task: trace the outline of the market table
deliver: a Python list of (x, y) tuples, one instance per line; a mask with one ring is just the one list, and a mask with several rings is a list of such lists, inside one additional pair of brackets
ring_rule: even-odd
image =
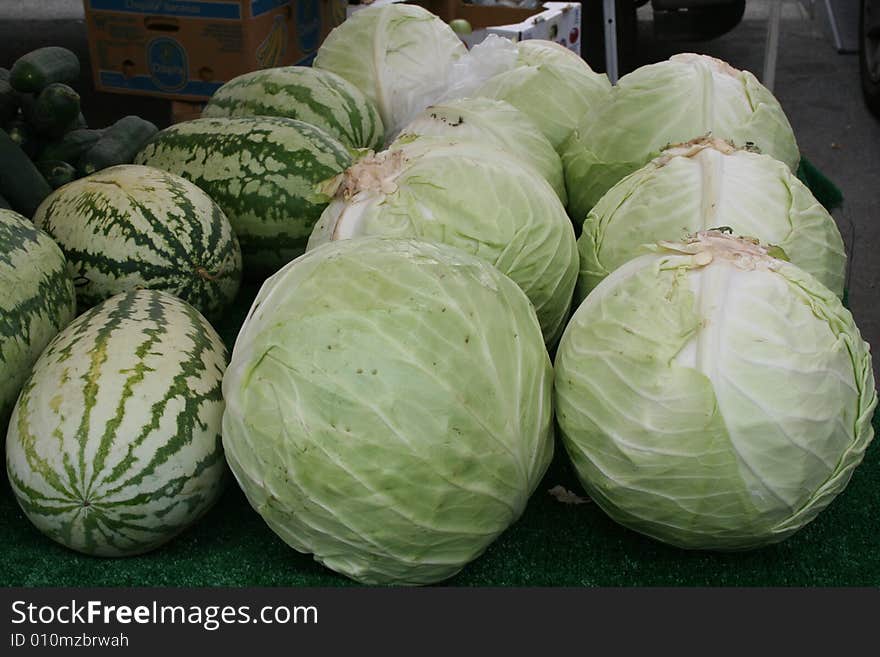
[[(750, 552), (722, 553), (687, 551), (667, 546), (615, 524), (594, 503), (563, 503), (547, 491), (559, 485), (582, 496), (583, 492), (558, 440), (555, 459), (520, 520), (487, 549), (486, 553), (444, 584), (468, 586), (880, 586), (880, 532), (877, 528), (880, 506), (880, 444), (872, 443), (846, 490), (814, 521), (785, 542)], [(30, 524), (17, 505), (4, 474), (0, 492), (0, 550), (4, 562), (0, 583), (5, 586), (340, 586), (355, 584), (285, 545), (261, 520), (233, 480), (215, 507), (192, 528), (158, 550), (142, 556), (114, 559), (89, 557), (74, 552), (44, 537)], [(231, 311), (217, 328), (230, 348), (259, 286), (246, 283)], [(806, 160), (798, 173), (825, 207), (834, 208), (843, 201), (838, 189)], [(874, 428), (877, 432), (880, 415), (874, 417)]]

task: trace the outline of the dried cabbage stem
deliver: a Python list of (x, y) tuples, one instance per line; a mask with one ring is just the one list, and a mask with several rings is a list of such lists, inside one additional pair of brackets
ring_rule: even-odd
[(725, 260), (744, 270), (773, 269), (778, 266), (779, 261), (770, 254), (770, 250), (753, 238), (734, 236), (722, 230), (699, 231), (682, 242), (663, 241), (659, 243), (661, 248), (681, 254), (693, 255), (693, 266), (703, 267), (718, 259)]
[(741, 150), (749, 150), (748, 146), (738, 147), (732, 141), (712, 137), (710, 132), (685, 142), (669, 145), (664, 148), (661, 155), (655, 158), (653, 162), (656, 166), (661, 167), (667, 165), (674, 157), (694, 157), (704, 150), (713, 149), (725, 155), (729, 155)]
[(344, 174), (337, 195), (347, 200), (362, 191), (378, 191), (384, 194), (390, 194), (396, 192), (397, 186), (394, 180), (405, 167), (406, 161), (404, 153), (399, 150), (392, 150), (373, 155), (368, 155), (347, 169)]

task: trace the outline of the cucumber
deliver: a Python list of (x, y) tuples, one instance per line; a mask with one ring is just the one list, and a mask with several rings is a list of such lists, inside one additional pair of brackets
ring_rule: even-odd
[[(81, 111), (75, 118), (58, 131), (50, 136), (54, 139), (59, 139), (70, 132), (76, 130), (85, 129), (89, 127)], [(75, 165), (75, 162), (71, 163)]]
[[(27, 122), (29, 117), (33, 114), (36, 97), (34, 94), (28, 93), (23, 93), (16, 90), (15, 93), (18, 103), (18, 112), (15, 118)], [(28, 129), (32, 134), (34, 131), (32, 126), (28, 125)]]
[(21, 118), (15, 118), (6, 124), (5, 129), (8, 135), (25, 153), (29, 158), (34, 158), (39, 151), (41, 146), (41, 141), (30, 126)]
[(51, 192), (49, 185), (25, 153), (4, 130), (0, 130), (0, 194), (8, 200), (13, 209), (27, 217), (32, 218), (38, 206)]
[(10, 72), (10, 82), (15, 89), (22, 92), (38, 93), (50, 84), (57, 82), (67, 83), (76, 81), (80, 74), (80, 63), (76, 55), (67, 48), (52, 46), (37, 49), (22, 56), (15, 62)]
[(106, 129), (100, 139), (78, 159), (77, 172), (81, 175), (90, 175), (102, 169), (112, 166), (131, 163), (138, 151), (159, 131), (154, 124), (139, 117), (131, 115), (124, 117)]
[(87, 122), (81, 110), (68, 127), (67, 132), (72, 130), (83, 129), (89, 128)]
[(36, 167), (52, 189), (56, 189), (76, 179), (76, 169), (70, 164), (63, 161), (44, 160), (36, 163)]
[(9, 121), (14, 118), (18, 110), (19, 104), (19, 98), (17, 93), (12, 87), (7, 80), (0, 78), (0, 124), (5, 124)]
[(81, 156), (97, 142), (103, 134), (103, 130), (81, 129), (74, 129), (67, 133), (59, 139), (46, 144), (39, 154), (38, 161), (62, 161), (75, 165)]
[(37, 133), (50, 136), (59, 136), (65, 132), (68, 126), (72, 126), (80, 113), (80, 95), (68, 85), (61, 83), (53, 83), (46, 86), (39, 94), (33, 103), (26, 106), (25, 118)]

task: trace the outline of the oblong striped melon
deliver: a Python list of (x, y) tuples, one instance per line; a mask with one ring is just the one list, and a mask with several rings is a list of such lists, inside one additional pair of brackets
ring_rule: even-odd
[(284, 66), (249, 72), (232, 79), (219, 88), (207, 104), (202, 113), (205, 118), (253, 116), (278, 116), (300, 120), (323, 129), (348, 147), (378, 149), (383, 145), (384, 131), (381, 118), (374, 104), (353, 84), (333, 72), (304, 66)]
[(30, 220), (12, 210), (0, 209), (0, 435), (5, 431), (6, 423), (21, 387), (30, 372), (31, 367), (50, 340), (74, 318), (76, 309), (76, 299), (72, 280), (67, 271), (65, 258), (61, 250), (46, 233), (36, 228)]
[(82, 310), (114, 295), (137, 288), (161, 289), (180, 297), (208, 316), (216, 316), (236, 296), (241, 280), (241, 250), (229, 222), (218, 205), (196, 186), (183, 178), (154, 168), (134, 165), (123, 165), (108, 168), (63, 186), (48, 196), (36, 211), (33, 222), (52, 236), (64, 251), (77, 288), (77, 297)]
[(159, 168), (183, 176), (197, 185), (216, 201), (228, 217), (240, 241), (246, 271), (250, 274), (272, 273), (304, 252), (311, 231), (331, 197), (322, 191), (322, 184), (338, 175), (351, 164), (351, 157), (346, 147), (319, 128), (297, 120), (279, 117), (242, 117), (238, 118), (205, 118), (176, 124), (158, 133), (136, 157), (135, 162)]
[(44, 534), (70, 548), (92, 555), (119, 556), (144, 553), (166, 542), (196, 520), (216, 501), (225, 483), (227, 471), (221, 445), (220, 428), (224, 405), (220, 386), (227, 362), (226, 350), (218, 334), (193, 307), (167, 293), (144, 289), (114, 296), (74, 320), (49, 345), (37, 361), (11, 416), (6, 448), (8, 474), (17, 501), (31, 522)]

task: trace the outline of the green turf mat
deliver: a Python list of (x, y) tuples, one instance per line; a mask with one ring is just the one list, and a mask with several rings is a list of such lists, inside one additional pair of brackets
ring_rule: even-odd
[(808, 186), (815, 197), (829, 212), (841, 206), (843, 199), (842, 191), (806, 158), (802, 155), (796, 174), (801, 181)]
[[(562, 585), (617, 586), (643, 585), (756, 586), (879, 586), (880, 578), (880, 532), (876, 531), (880, 508), (880, 491), (875, 483), (880, 475), (880, 452), (874, 444), (848, 487), (814, 522), (783, 543), (755, 551), (739, 553), (688, 552), (660, 544), (614, 524), (593, 504), (565, 505), (545, 492), (557, 483), (580, 492), (561, 451), (521, 519), (478, 559), (447, 583), (451, 585)], [(21, 514), (6, 483), (0, 505), (0, 550), (4, 556), (3, 586), (332, 586), (353, 584), (284, 545), (251, 509), (234, 482), (211, 512), (189, 531), (149, 555), (119, 559), (90, 558), (70, 551), (41, 536)]]
[[(559, 502), (546, 491), (557, 484), (583, 495), (560, 445), (549, 472), (533, 496), (522, 518), (480, 557), (450, 581), (449, 585), (586, 585), (595, 586), (664, 585), (757, 585), (880, 586), (880, 531), (876, 530), (880, 507), (880, 446), (873, 444), (846, 491), (811, 524), (783, 543), (756, 551), (728, 554), (684, 551), (664, 545), (616, 525), (594, 504), (569, 505)], [(75, 553), (42, 536), (23, 516), (4, 477), (0, 499), (0, 550), (4, 561), (0, 582), (5, 586), (321, 586), (351, 585), (350, 581), (287, 547), (249, 506), (234, 481), (219, 502), (199, 523), (167, 545), (147, 555), (118, 559), (93, 558)], [(218, 328), (230, 347), (258, 286), (245, 285), (235, 306)]]

